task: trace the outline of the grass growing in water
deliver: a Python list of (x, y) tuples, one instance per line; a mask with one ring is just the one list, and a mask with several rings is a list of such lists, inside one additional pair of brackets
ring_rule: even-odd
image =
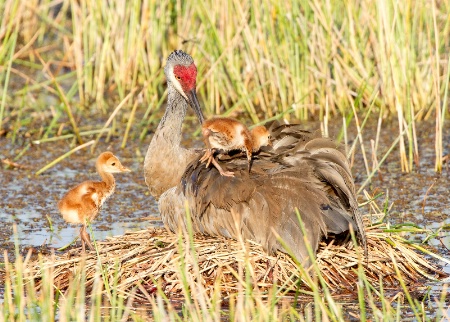
[[(230, 0), (193, 2), (136, 0), (124, 2), (81, 1), (34, 1), (4, 0), (0, 5), (4, 18), (0, 23), (0, 92), (0, 131), (18, 131), (16, 124), (27, 124), (30, 118), (39, 123), (35, 139), (41, 139), (42, 132), (53, 137), (64, 124), (81, 140), (79, 133), (87, 125), (82, 121), (95, 113), (115, 116), (104, 126), (111, 129), (115, 126), (121, 136), (126, 133), (125, 140), (142, 136), (164, 96), (164, 76), (161, 68), (172, 49), (182, 48), (192, 54), (199, 68), (198, 90), (209, 114), (243, 113), (255, 123), (292, 109), (293, 116), (302, 119), (345, 116), (356, 113), (365, 114), (365, 108), (373, 104), (381, 117), (395, 116), (398, 122), (400, 161), (403, 171), (411, 171), (419, 152), (415, 131), (415, 121), (434, 118), (436, 123), (436, 170), (441, 170), (443, 153), (442, 130), (448, 103), (450, 24), (448, 18), (450, 6), (446, 0), (396, 2), (391, 0), (337, 1), (244, 1)], [(118, 105), (123, 106), (117, 114), (113, 113)], [(56, 125), (54, 121), (57, 114), (63, 115), (58, 120)], [(133, 123), (136, 130), (130, 133)]]
[[(176, 236), (160, 233), (153, 236), (150, 231), (137, 232), (95, 243), (96, 251), (83, 256), (75, 249), (62, 255), (41, 257), (36, 261), (31, 261), (29, 255), (23, 260), (17, 250), (15, 264), (9, 263), (5, 254), (6, 262), (0, 276), (5, 286), (4, 300), (0, 305), (0, 320), (37, 321), (45, 316), (51, 321), (57, 318), (68, 321), (79, 320), (104, 321), (142, 321), (150, 316), (157, 321), (180, 320), (219, 321), (225, 318), (237, 321), (270, 321), (290, 319), (304, 321), (363, 319), (369, 318), (375, 321), (401, 321), (412, 316), (418, 320), (448, 318), (446, 293), (448, 285), (444, 285), (441, 294), (426, 295), (421, 299), (410, 292), (417, 291), (416, 279), (428, 269), (421, 256), (412, 251), (415, 247), (426, 253), (425, 249), (419, 245), (413, 247), (400, 237), (400, 233), (425, 233), (420, 227), (405, 226), (377, 228), (379, 222), (368, 230), (370, 253), (368, 265), (359, 253), (351, 260), (353, 250), (332, 249), (337, 246), (322, 246), (310, 277), (301, 265), (282, 264), (290, 258), (284, 255), (276, 258), (265, 255), (254, 245), (243, 240), (205, 239), (193, 235), (190, 227)], [(255, 262), (263, 258), (269, 259), (270, 265), (261, 270)], [(226, 252), (207, 252), (218, 245), (228, 247)], [(352, 278), (346, 282), (346, 274), (351, 274)], [(429, 293), (424, 286), (422, 293)], [(340, 262), (339, 257), (348, 259)]]

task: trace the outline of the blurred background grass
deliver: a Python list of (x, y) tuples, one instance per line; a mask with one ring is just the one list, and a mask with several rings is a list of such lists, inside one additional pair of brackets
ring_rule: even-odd
[(123, 138), (123, 147), (129, 139), (143, 138), (159, 119), (161, 106), (165, 99), (165, 78), (162, 68), (169, 53), (175, 49), (182, 49), (194, 56), (199, 72), (197, 88), (207, 115), (224, 114), (248, 119), (248, 123), (256, 123), (281, 114), (287, 120), (353, 119), (356, 115), (382, 120), (389, 118), (398, 121), (400, 160), (403, 171), (410, 171), (418, 152), (415, 124), (420, 120), (434, 119), (436, 126), (436, 171), (441, 170), (443, 153), (442, 135), (448, 102), (450, 31), (450, 2), (437, 0), (425, 1), (359, 0), (329, 1), (273, 1), (269, 0), (255, 1), (221, 0), (217, 1), (135, 0), (128, 1), (72, 0), (0, 0), (0, 10), (3, 14), (0, 24), (0, 134), (14, 141), (21, 129), (25, 129), (36, 138), (43, 140), (64, 134), (72, 134), (81, 144), (85, 135), (113, 129)]

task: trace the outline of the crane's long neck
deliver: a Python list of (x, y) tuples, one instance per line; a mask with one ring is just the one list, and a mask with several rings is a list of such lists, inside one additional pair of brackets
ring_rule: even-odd
[(166, 110), (164, 115), (160, 122), (152, 140), (151, 145), (155, 143), (159, 145), (162, 144), (170, 146), (173, 149), (178, 149), (180, 146), (182, 135), (181, 129), (188, 108), (188, 104), (185, 98), (181, 96), (175, 88), (169, 83), (168, 90), (168, 100)]
[(187, 111), (188, 103), (184, 97), (175, 89), (171, 83), (168, 83), (168, 101), (165, 113), (153, 137), (147, 152), (144, 163), (144, 173), (146, 183), (152, 195), (157, 198), (168, 189), (178, 184), (187, 165), (192, 160), (195, 155), (193, 151), (180, 147), (182, 136), (182, 124)]

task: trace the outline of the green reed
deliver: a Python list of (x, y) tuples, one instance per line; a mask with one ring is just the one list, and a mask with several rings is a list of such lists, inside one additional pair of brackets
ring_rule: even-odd
[[(443, 152), (442, 131), (447, 106), (450, 24), (448, 17), (450, 6), (445, 0), (396, 2), (391, 0), (364, 1), (283, 1), (229, 0), (196, 2), (135, 0), (125, 2), (89, 0), (35, 1), (4, 0), (0, 5), (5, 18), (0, 23), (0, 78), (1, 82), (0, 129), (9, 128), (10, 121), (21, 116), (16, 114), (22, 97), (43, 97), (52, 104), (40, 103), (27, 99), (21, 114), (35, 112), (35, 121), (47, 129), (51, 124), (46, 112), (54, 105), (61, 106), (65, 112), (59, 123), (69, 122), (81, 145), (82, 140), (78, 133), (83, 130), (89, 115), (96, 112), (106, 118), (121, 104), (125, 104), (115, 117), (125, 147), (127, 140), (142, 136), (165, 91), (165, 79), (161, 69), (172, 49), (183, 49), (193, 55), (199, 70), (198, 90), (208, 116), (214, 114), (239, 115), (256, 123), (283, 114), (284, 119), (336, 118), (353, 113), (352, 105), (358, 114), (364, 114), (367, 107), (373, 105), (383, 118), (387, 116), (397, 118), (399, 138), (399, 161), (403, 171), (411, 171), (418, 158), (416, 122), (425, 119), (436, 119), (436, 171), (441, 169)], [(126, 100), (130, 93), (137, 93), (130, 99)]]

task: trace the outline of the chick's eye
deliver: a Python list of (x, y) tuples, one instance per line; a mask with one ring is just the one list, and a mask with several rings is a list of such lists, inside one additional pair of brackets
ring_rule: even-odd
[(110, 165), (115, 166), (116, 163), (114, 162)]

